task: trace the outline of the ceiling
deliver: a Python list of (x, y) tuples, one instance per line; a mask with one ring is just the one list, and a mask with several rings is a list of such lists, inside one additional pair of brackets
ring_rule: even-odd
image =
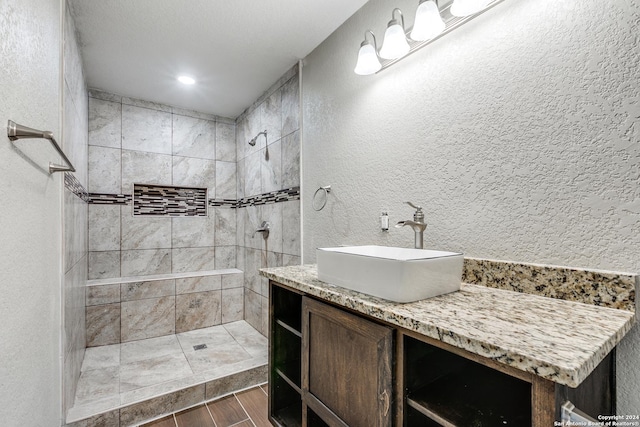
[[(364, 4), (368, 0), (326, 0), (318, 1), (284, 0), (69, 0), (78, 35), (88, 87), (113, 93), (231, 118), (235, 118), (299, 60), (307, 55)], [(194, 86), (181, 85), (175, 78), (180, 74), (190, 75), (198, 81)]]

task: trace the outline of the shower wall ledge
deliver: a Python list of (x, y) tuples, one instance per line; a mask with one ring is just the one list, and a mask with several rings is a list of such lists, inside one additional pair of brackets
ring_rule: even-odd
[(178, 279), (211, 276), (215, 276), (233, 274), (240, 274), (244, 272), (236, 268), (229, 269), (222, 269), (207, 271), (200, 271), (188, 272), (172, 273), (148, 275), (138, 276), (118, 277), (88, 280), (86, 286), (94, 286), (118, 284), (134, 283), (144, 281), (144, 282), (164, 280)]
[(237, 321), (244, 319), (244, 273), (238, 268), (227, 269), (171, 273), (96, 279), (87, 281), (85, 306), (86, 310), (86, 346), (91, 347), (114, 344), (174, 334)]

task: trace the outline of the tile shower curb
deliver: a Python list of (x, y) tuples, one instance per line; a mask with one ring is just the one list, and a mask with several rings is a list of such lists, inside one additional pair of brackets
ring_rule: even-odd
[[(203, 404), (209, 404), (214, 403), (225, 398), (251, 390), (255, 389), (256, 385), (253, 385), (221, 395), (217, 396), (214, 398), (205, 400), (205, 402), (198, 403), (185, 408), (182, 408), (181, 412), (188, 411), (191, 409), (199, 407)], [(137, 426), (143, 426), (154, 422), (173, 414), (162, 414), (152, 418), (138, 423)], [(258, 387), (265, 387), (268, 385), (268, 381), (257, 385)], [(241, 425), (245, 420), (238, 423), (237, 424)]]
[(144, 399), (105, 410), (92, 415), (81, 414), (75, 416), (71, 415), (67, 417), (65, 427), (125, 427), (132, 426), (215, 399), (245, 389), (267, 382), (268, 367), (266, 359), (263, 363), (229, 375), (211, 378), (193, 384)]

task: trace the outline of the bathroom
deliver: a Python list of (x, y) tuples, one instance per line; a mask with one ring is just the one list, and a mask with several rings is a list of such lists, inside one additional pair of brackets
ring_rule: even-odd
[[(316, 247), (375, 244), (384, 246), (413, 247), (413, 235), (409, 229), (380, 230), (380, 213), (387, 212), (391, 223), (411, 218), (414, 210), (403, 203), (409, 201), (424, 207), (426, 248), (461, 252), (470, 257), (635, 273), (640, 270), (640, 86), (637, 83), (639, 6), (636, 1), (504, 0), (489, 11), (380, 73), (357, 76), (353, 71), (360, 42), (371, 29), (379, 44), (394, 7), (401, 8), (407, 26), (412, 24), (418, 1), (349, 3), (350, 11), (318, 47), (297, 57), (268, 81), (261, 80), (258, 96), (245, 100), (234, 114), (198, 111), (196, 97), (177, 106), (139, 97), (135, 93), (113, 93), (84, 86), (92, 60), (82, 50), (74, 32), (72, 11), (65, 1), (6, 0), (0, 4), (0, 39), (3, 41), (1, 118), (54, 133), (78, 171), (72, 174), (87, 193), (122, 196), (131, 193), (132, 183), (207, 189), (209, 217), (144, 219), (170, 231), (150, 235), (140, 231), (137, 241), (121, 241), (123, 227), (129, 227), (122, 205), (89, 203), (74, 193), (64, 174), (45, 171), (53, 153), (45, 141), (4, 141), (1, 145), (3, 213), (1, 270), (7, 275), (2, 301), (0, 416), (8, 425), (64, 425), (86, 346), (87, 281), (131, 275), (239, 269), (243, 276), (241, 285), (209, 291), (202, 301), (220, 308), (207, 327), (241, 319), (263, 334), (267, 330), (268, 288), (256, 268), (316, 262)], [(125, 132), (144, 121), (125, 114), (143, 110), (158, 118), (165, 127), (145, 127), (150, 133), (179, 127), (181, 123), (213, 123), (216, 152), (200, 154), (148, 150), (139, 163), (163, 167), (133, 168), (140, 175), (129, 180), (124, 163), (107, 167), (108, 160), (128, 155)], [(640, 411), (640, 335), (636, 326), (616, 348), (617, 413), (636, 414)], [(252, 196), (299, 188), (279, 203), (256, 204)], [(157, 268), (144, 273), (126, 252), (145, 250)], [(121, 121), (105, 121), (107, 129), (96, 144), (94, 127), (99, 112)], [(314, 210), (314, 191), (331, 184), (324, 209)], [(267, 240), (254, 233), (264, 220), (273, 225)], [(280, 116), (282, 128), (261, 120), (263, 112)], [(204, 231), (175, 230), (189, 222), (204, 224)], [(109, 302), (111, 315), (130, 301)], [(197, 163), (200, 172), (193, 175), (184, 159)], [(108, 143), (105, 134), (121, 139), (120, 147)], [(177, 310), (178, 293), (156, 297), (174, 299)], [(207, 182), (197, 182), (202, 174), (212, 174)], [(118, 339), (112, 334), (103, 344), (111, 345)], [(253, 147), (247, 143), (265, 129)]]

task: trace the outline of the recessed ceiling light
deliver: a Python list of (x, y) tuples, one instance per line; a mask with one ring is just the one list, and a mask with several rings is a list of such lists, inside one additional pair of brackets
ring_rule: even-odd
[(195, 79), (191, 77), (183, 75), (177, 77), (178, 81), (186, 85), (191, 85), (195, 84)]

